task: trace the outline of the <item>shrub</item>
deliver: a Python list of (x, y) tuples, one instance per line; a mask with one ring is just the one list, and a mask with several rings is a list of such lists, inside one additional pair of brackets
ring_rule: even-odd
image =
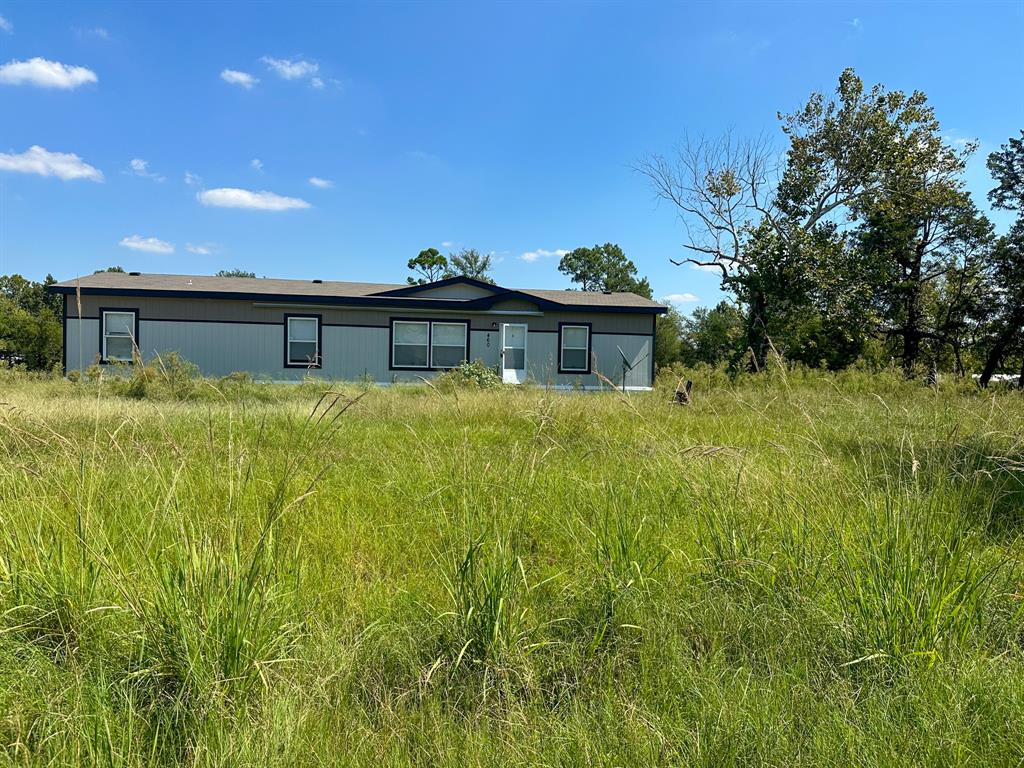
[(478, 360), (473, 362), (464, 362), (458, 366), (449, 370), (439, 376), (437, 382), (442, 388), (457, 388), (494, 389), (502, 386), (502, 380), (495, 371)]

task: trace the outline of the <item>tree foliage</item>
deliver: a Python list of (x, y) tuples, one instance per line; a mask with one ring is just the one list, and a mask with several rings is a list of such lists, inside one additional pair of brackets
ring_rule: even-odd
[[(1013, 349), (1016, 337), (1013, 292), (1017, 251), (1012, 233), (997, 243), (992, 224), (973, 203), (963, 181), (966, 162), (976, 145), (950, 145), (924, 93), (887, 90), (882, 84), (867, 89), (857, 74), (845, 69), (833, 94), (813, 93), (801, 109), (778, 116), (785, 149), (780, 155), (769, 138), (738, 142), (729, 134), (718, 140), (686, 140), (673, 156), (652, 155), (638, 165), (658, 197), (672, 204), (687, 230), (686, 255), (675, 264), (689, 263), (718, 270), (724, 290), (736, 296), (742, 313), (744, 348), (762, 362), (772, 344), (788, 358), (837, 369), (851, 364), (881, 339), (911, 377), (924, 367), (947, 363), (964, 374), (984, 344), (1005, 357), (1001, 338)], [(993, 204), (1018, 209), (1024, 196), (1020, 191), (1024, 165), (1024, 140), (1011, 138), (988, 162), (998, 185), (990, 194)]]
[(579, 247), (563, 256), (557, 269), (566, 275), (584, 291), (631, 292), (650, 299), (652, 292), (647, 277), (637, 279), (637, 269), (634, 263), (628, 259), (619, 245), (610, 243), (588, 247)]
[(482, 254), (475, 249), (469, 248), (449, 255), (447, 277), (462, 276), (493, 284), (494, 280), (489, 276), (489, 272), (492, 267), (492, 256), (488, 254)]
[(9, 363), (21, 363), (31, 370), (46, 370), (59, 363), (61, 358), (62, 326), (60, 315), (63, 310), (61, 297), (46, 292), (46, 287), (56, 281), (48, 274), (42, 283), (29, 280), (17, 274), (7, 276), (0, 276), (0, 359)]
[(221, 269), (214, 275), (217, 277), (226, 277), (249, 278), (256, 278), (256, 273), (254, 272), (241, 269), (231, 269), (225, 270)]
[(409, 276), (406, 281), (411, 285), (420, 285), (443, 279), (449, 275), (449, 262), (435, 247), (422, 250), (415, 258), (410, 259), (407, 264), (408, 269), (414, 272), (414, 276)]

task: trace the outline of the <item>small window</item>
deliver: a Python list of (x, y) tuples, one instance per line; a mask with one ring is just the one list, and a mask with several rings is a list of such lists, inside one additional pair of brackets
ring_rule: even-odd
[(433, 322), (431, 332), (431, 368), (449, 368), (457, 366), (466, 360), (467, 356), (466, 342), (467, 338), (467, 324), (460, 322)]
[(320, 316), (286, 316), (286, 336), (285, 367), (320, 367), (321, 361), (320, 338)]
[(392, 368), (420, 368), (425, 369), (429, 367), (429, 344), (430, 326), (429, 322), (405, 321), (393, 321), (392, 332)]
[(562, 372), (577, 373), (590, 373), (590, 328), (586, 325), (563, 325), (560, 329), (560, 368)]
[(132, 362), (134, 349), (137, 348), (136, 327), (137, 314), (135, 310), (119, 311), (104, 310), (102, 314), (102, 353), (101, 360), (105, 362)]

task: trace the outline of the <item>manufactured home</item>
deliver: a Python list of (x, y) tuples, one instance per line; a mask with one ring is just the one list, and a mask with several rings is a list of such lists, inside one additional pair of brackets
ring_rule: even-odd
[(652, 387), (656, 320), (667, 308), (635, 294), (505, 288), (470, 278), (457, 277), (419, 285), (101, 272), (50, 286), (64, 297), (64, 371), (83, 370), (94, 364), (129, 363), (137, 357), (145, 361), (174, 352), (193, 363), (208, 377), (246, 371), (259, 379), (279, 381), (315, 376), (336, 380), (368, 380), (380, 383), (406, 382), (433, 376), (464, 361), (479, 361), (499, 372), (506, 383), (533, 383), (558, 387), (599, 388), (598, 373), (626, 388), (643, 389)]

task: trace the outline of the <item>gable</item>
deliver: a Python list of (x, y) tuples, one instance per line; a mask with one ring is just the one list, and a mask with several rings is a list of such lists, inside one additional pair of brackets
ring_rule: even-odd
[(408, 298), (417, 298), (456, 299), (469, 300), (491, 296), (495, 294), (497, 290), (484, 288), (473, 284), (465, 283), (454, 283), (448, 285), (431, 287), (423, 285), (422, 290), (403, 294)]

